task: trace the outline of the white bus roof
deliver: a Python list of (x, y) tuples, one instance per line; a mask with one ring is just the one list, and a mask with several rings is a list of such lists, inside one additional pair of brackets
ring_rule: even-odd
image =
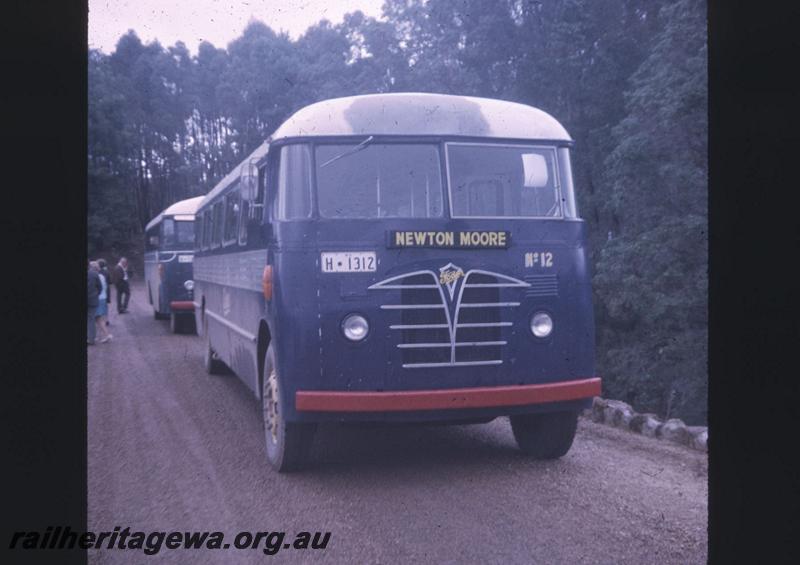
[(426, 93), (389, 93), (345, 97), (321, 101), (302, 108), (285, 121), (269, 139), (273, 141), (288, 137), (305, 136), (372, 135), (439, 135), (563, 141), (571, 141), (569, 134), (557, 120), (542, 110), (520, 103), (484, 98)]
[(205, 196), (200, 196), (176, 202), (169, 206), (160, 213), (147, 224), (145, 231), (149, 230), (156, 225), (161, 222), (164, 216), (179, 215), (192, 215), (192, 217)]

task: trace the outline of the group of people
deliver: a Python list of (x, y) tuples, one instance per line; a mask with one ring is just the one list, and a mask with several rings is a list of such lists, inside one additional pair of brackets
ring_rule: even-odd
[(89, 262), (87, 281), (88, 285), (87, 318), (87, 345), (95, 345), (99, 334), (103, 335), (99, 342), (104, 343), (111, 341), (113, 336), (108, 329), (110, 323), (108, 319), (108, 306), (111, 302), (109, 285), (114, 284), (117, 290), (117, 313), (122, 314), (127, 313), (130, 296), (129, 280), (132, 273), (126, 258), (122, 257), (111, 274), (104, 259), (99, 259)]

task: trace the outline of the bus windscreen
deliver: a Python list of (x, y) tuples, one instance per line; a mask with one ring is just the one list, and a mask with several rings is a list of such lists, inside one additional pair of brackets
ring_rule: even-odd
[(438, 147), (432, 144), (368, 144), (354, 150), (359, 144), (324, 144), (316, 146), (316, 179), (320, 216), (328, 218), (430, 218), (443, 216), (441, 172)]
[(555, 163), (555, 149), (550, 147), (488, 144), (448, 143), (446, 147), (447, 153), (449, 182), (451, 194), (452, 213), (453, 217), (482, 217), (486, 218), (513, 217), (562, 217), (561, 202)]
[(194, 246), (194, 221), (178, 221), (168, 218), (163, 221), (163, 233), (162, 244), (164, 249), (192, 249)]

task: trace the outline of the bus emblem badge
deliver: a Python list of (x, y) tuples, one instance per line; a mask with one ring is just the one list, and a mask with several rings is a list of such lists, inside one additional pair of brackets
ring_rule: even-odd
[(451, 301), (454, 297), (455, 289), (458, 279), (464, 276), (464, 271), (459, 267), (455, 265), (452, 262), (439, 269), (440, 273), (439, 282), (447, 287)]

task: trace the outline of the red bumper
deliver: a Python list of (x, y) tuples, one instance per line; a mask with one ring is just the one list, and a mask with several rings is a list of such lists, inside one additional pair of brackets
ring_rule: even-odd
[(296, 411), (329, 412), (387, 412), (519, 406), (583, 399), (601, 395), (601, 379), (597, 377), (585, 379), (545, 384), (405, 391), (377, 392), (305, 391), (296, 391), (295, 397)]
[(170, 307), (172, 311), (194, 311), (194, 303), (191, 301), (170, 301)]

